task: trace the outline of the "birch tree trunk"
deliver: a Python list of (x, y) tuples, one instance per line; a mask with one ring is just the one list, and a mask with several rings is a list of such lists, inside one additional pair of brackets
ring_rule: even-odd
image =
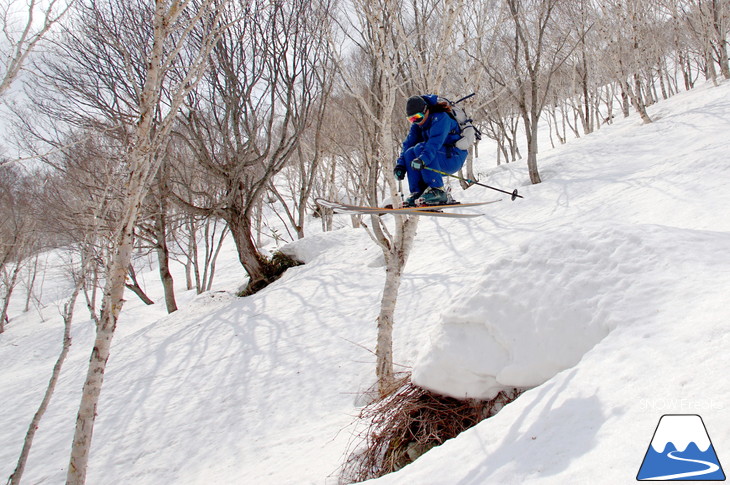
[(3, 296), (2, 305), (2, 310), (0, 310), (0, 334), (4, 332), (5, 328), (5, 323), (9, 321), (8, 309), (10, 300), (14, 289), (17, 283), (19, 273), (21, 268), (21, 264), (18, 260), (15, 264), (14, 268), (10, 277), (7, 281), (7, 285), (5, 293)]
[[(361, 71), (353, 75), (343, 68), (343, 77), (349, 93), (357, 102), (358, 115), (361, 119), (362, 141), (358, 156), (365, 184), (362, 195), (369, 204), (379, 204), (382, 190), (379, 181), (385, 176), (386, 194), (397, 204), (397, 187), (391, 171), (398, 153), (393, 120), (394, 111), (401, 118), (403, 109), (395, 103), (413, 94), (438, 93), (445, 85), (455, 43), (454, 26), (464, 2), (457, 0), (442, 3), (425, 0), (406, 2), (398, 0), (379, 0), (374, 3), (363, 0), (354, 0), (354, 6), (359, 16), (360, 53), (367, 59), (368, 67), (367, 84), (363, 83)], [(417, 216), (395, 216), (393, 228), (378, 216), (372, 216), (367, 227), (370, 236), (383, 252), (385, 263), (385, 280), (377, 322), (376, 355), (376, 372), (378, 392), (383, 397), (392, 391), (394, 380), (393, 349), (393, 332), (395, 309), (403, 271), (414, 242), (419, 220)], [(408, 86), (409, 93), (401, 93), (401, 86)], [(428, 30), (421, 28), (426, 22), (429, 26)], [(415, 24), (409, 19), (412, 14)]]
[(27, 313), (30, 309), (30, 303), (33, 297), (34, 288), (36, 279), (38, 274), (39, 255), (37, 252), (33, 258), (32, 267), (29, 267), (28, 275), (28, 279), (26, 293), (26, 297), (23, 312)]
[[(100, 318), (97, 323), (96, 336), (82, 393), (67, 474), (67, 485), (81, 485), (85, 483), (97, 409), (113, 338), (123, 304), (126, 272), (131, 260), (134, 228), (145, 197), (149, 191), (162, 157), (155, 156), (170, 132), (175, 117), (186, 95), (195, 87), (207, 65), (208, 56), (221, 32), (218, 13), (225, 8), (225, 2), (206, 1), (194, 6), (188, 1), (157, 1), (152, 19), (153, 33), (151, 50), (145, 62), (145, 78), (138, 100), (138, 111), (131, 144), (126, 157), (129, 173), (124, 183), (125, 191), (122, 202), (122, 210), (112, 242), (111, 258), (108, 265)], [(190, 39), (194, 30), (203, 21), (210, 22), (189, 64), (182, 69), (175, 64), (182, 49)], [(174, 87), (167, 86), (167, 77), (173, 70), (183, 73)], [(167, 99), (167, 106), (162, 107), (163, 90)]]
[(730, 22), (730, 6), (726, 1), (712, 0), (712, 5), (713, 27), (717, 44), (718, 60), (722, 74), (725, 79), (730, 79), (730, 62), (728, 56), (728, 42), (727, 40), (728, 22)]
[[(398, 202), (398, 192), (392, 171), (399, 147), (395, 140), (394, 113), (401, 119), (405, 115), (397, 102), (415, 94), (438, 93), (450, 80), (448, 75), (459, 40), (454, 34), (456, 21), (465, 4), (462, 0), (437, 1), (431, 0), (416, 0), (409, 2), (401, 0), (353, 0), (353, 7), (358, 16), (356, 20), (359, 51), (356, 63), (368, 66), (365, 77), (359, 65), (357, 69), (341, 68), (344, 83), (350, 96), (356, 101), (352, 115), (360, 119), (361, 141), (357, 155), (363, 183), (359, 196), (372, 205), (381, 202), (381, 196), (390, 196), (395, 206)], [(372, 216), (366, 230), (384, 254), (386, 276), (377, 323), (376, 364), (377, 387), (382, 398), (392, 390), (394, 379), (393, 354), (393, 336), (394, 316), (402, 274), (415, 238), (419, 218), (415, 216), (394, 216), (394, 227), (377, 216)], [(384, 175), (385, 185), (380, 182)]]
[(396, 222), (396, 234), (388, 248), (383, 248), (386, 264), (386, 275), (380, 309), (377, 321), (376, 368), (376, 376), (378, 380), (378, 390), (381, 397), (388, 395), (393, 389), (395, 381), (393, 358), (393, 331), (395, 310), (401, 281), (402, 273), (412, 248), (417, 231), (418, 223), (418, 217), (394, 216), (401, 220)]
[(610, 36), (609, 46), (607, 53), (610, 67), (614, 74), (614, 80), (621, 86), (622, 110), (625, 117), (629, 116), (629, 105), (635, 109), (644, 123), (651, 123), (642, 94), (641, 79), (639, 75), (643, 67), (642, 52), (646, 50), (646, 40), (642, 34), (646, 29), (648, 15), (645, 9), (646, 2), (631, 2), (625, 3), (618, 0), (608, 0), (600, 5), (604, 16), (604, 34)]
[(651, 123), (652, 121), (646, 109), (646, 105), (644, 102), (640, 92), (640, 87), (641, 86), (637, 85), (637, 89), (633, 89), (628, 81), (623, 80), (622, 83), (623, 87), (623, 91), (627, 94), (629, 101), (630, 99), (631, 104), (640, 116), (643, 123)]
[(71, 346), (71, 326), (73, 318), (74, 308), (78, 296), (85, 282), (82, 271), (82, 276), (77, 280), (73, 293), (64, 307), (62, 315), (64, 323), (64, 329), (61, 352), (53, 368), (51, 377), (46, 391), (39, 407), (30, 423), (19, 459), (16, 467), (9, 479), (9, 485), (19, 485), (24, 472), (27, 461), (33, 442), (36, 432), (53, 396), (62, 368)]
[[(89, 456), (98, 403), (110, 354), (112, 341), (124, 300), (125, 280), (133, 249), (133, 230), (147, 187), (144, 182), (152, 168), (149, 153), (145, 156), (145, 151), (149, 152), (151, 147), (148, 141), (132, 153), (131, 162), (136, 167), (129, 179), (129, 190), (126, 197), (126, 208), (115, 243), (116, 250), (108, 267), (100, 318), (96, 330), (96, 336), (82, 393), (82, 397), (76, 423), (67, 478), (67, 485), (81, 485), (85, 484)], [(149, 124), (150, 120), (142, 116), (139, 125), (143, 130)]]

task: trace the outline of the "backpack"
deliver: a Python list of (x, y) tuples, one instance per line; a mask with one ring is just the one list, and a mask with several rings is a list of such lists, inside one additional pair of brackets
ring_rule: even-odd
[(462, 98), (455, 102), (450, 101), (446, 98), (438, 97), (438, 102), (447, 102), (451, 109), (450, 116), (458, 123), (461, 137), (458, 141), (454, 143), (454, 146), (462, 150), (467, 150), (473, 146), (477, 141), (481, 140), (481, 132), (473, 125), (473, 121), (467, 114), (464, 108), (456, 105), (459, 103), (475, 95), (474, 93)]

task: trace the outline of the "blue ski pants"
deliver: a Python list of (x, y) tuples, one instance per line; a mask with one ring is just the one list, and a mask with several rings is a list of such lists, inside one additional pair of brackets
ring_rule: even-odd
[[(420, 193), (429, 187), (444, 187), (442, 175), (426, 169), (416, 170), (411, 167), (411, 162), (415, 159), (420, 157), (424, 150), (424, 143), (419, 143), (404, 152), (403, 156), (406, 166), (409, 187), (410, 193)], [(439, 150), (433, 160), (425, 166), (448, 173), (452, 174), (458, 171), (463, 165), (467, 156), (467, 151), (450, 146), (443, 146)]]

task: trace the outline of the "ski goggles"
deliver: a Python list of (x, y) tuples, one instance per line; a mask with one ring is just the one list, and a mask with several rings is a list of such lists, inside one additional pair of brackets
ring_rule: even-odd
[(414, 123), (418, 123), (422, 122), (425, 117), (425, 114), (421, 112), (417, 113), (413, 114), (415, 115), (410, 116), (407, 118), (409, 122)]

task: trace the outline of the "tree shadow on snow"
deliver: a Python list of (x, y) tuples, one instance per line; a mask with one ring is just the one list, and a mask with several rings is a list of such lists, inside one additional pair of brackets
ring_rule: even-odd
[[(543, 477), (555, 475), (567, 469), (574, 461), (594, 447), (596, 443), (596, 434), (601, 427), (593, 424), (605, 422), (605, 418), (600, 401), (595, 395), (577, 398), (573, 396), (555, 405), (577, 370), (573, 369), (558, 385), (555, 380), (535, 390), (539, 393), (514, 422), (495, 449), (489, 446), (493, 441), (489, 435), (483, 440), (480, 435), (485, 456), (457, 485), (480, 485), (486, 483), (494, 483), (496, 472), (505, 467), (512, 470), (520, 470), (522, 476), (536, 475)], [(528, 398), (530, 393), (526, 393), (521, 399)]]

